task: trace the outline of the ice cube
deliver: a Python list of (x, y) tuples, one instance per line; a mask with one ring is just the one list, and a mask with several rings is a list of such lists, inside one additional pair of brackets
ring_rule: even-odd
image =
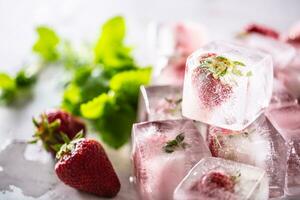
[(182, 118), (181, 112), (182, 92), (182, 87), (178, 86), (141, 86), (141, 93), (139, 103), (139, 121), (152, 121), (157, 120), (178, 119)]
[(289, 149), (288, 152), (287, 167), (286, 182), (285, 193), (290, 196), (298, 196), (299, 198), (300, 192), (300, 139), (299, 134), (300, 136), (300, 130), (297, 137), (292, 137), (288, 144)]
[(273, 91), (271, 100), (270, 105), (268, 109), (276, 108), (281, 107), (292, 105), (296, 105), (298, 103), (297, 99), (292, 96), (292, 95), (284, 85), (279, 80), (275, 79), (274, 78), (273, 87)]
[(300, 105), (296, 104), (297, 105), (292, 105), (275, 109), (269, 109), (266, 113), (266, 114), (268, 118), (274, 126), (280, 133), (285, 139), (287, 141), (289, 141), (293, 136), (298, 137), (296, 136), (300, 136)]
[(141, 199), (150, 200), (165, 200), (172, 199), (173, 193), (175, 188), (182, 179), (197, 162), (204, 157), (211, 156), (210, 152), (199, 132), (194, 125), (192, 121), (188, 120), (165, 120), (167, 121), (146, 122), (133, 125), (133, 146), (132, 157), (137, 186)]
[(238, 42), (250, 47), (256, 48), (267, 53), (271, 55), (274, 63), (274, 67), (280, 69), (284, 68), (285, 67), (291, 62), (294, 57), (296, 52), (293, 46), (278, 40), (258, 34), (254, 33), (250, 33), (238, 38)]
[(255, 50), (247, 49), (240, 46), (224, 42), (212, 42), (194, 53), (188, 58), (183, 91), (182, 113), (185, 117), (224, 128), (235, 130), (241, 130), (245, 128), (259, 116), (268, 105), (270, 101), (272, 93), (273, 69), (272, 60), (270, 56)]
[(270, 197), (278, 197), (284, 194), (287, 148), (285, 144), (285, 140), (283, 138), (264, 115), (261, 115), (254, 123), (242, 131), (233, 131), (215, 127), (209, 127), (209, 134), (208, 138), (209, 146), (213, 156), (219, 157), (259, 167), (265, 170), (270, 180)]
[(286, 183), (285, 192), (289, 195), (300, 195), (300, 105), (291, 105), (291, 106), (274, 109), (270, 110), (266, 113), (268, 117), (274, 126), (282, 135), (285, 139), (288, 145), (287, 166)]
[(299, 70), (294, 68), (288, 68), (285, 70), (283, 70), (276, 73), (277, 78), (281, 81), (291, 94), (295, 97), (299, 99), (300, 97), (300, 68)]
[(211, 157), (202, 159), (189, 173), (182, 181), (175, 190), (174, 195), (174, 200), (237, 200), (241, 199), (254, 200), (268, 200), (268, 179), (264, 170), (248, 165), (218, 158)]
[(182, 85), (184, 78), (186, 59), (191, 53), (202, 46), (206, 40), (205, 30), (200, 24), (189, 22), (179, 22), (175, 23), (161, 23), (151, 27), (153, 37), (151, 43), (155, 45), (154, 50), (157, 55), (157, 62), (154, 69), (153, 78), (152, 82), (156, 85), (165, 85), (169, 84), (176, 85)]
[(174, 56), (159, 58), (155, 68), (154, 70), (152, 82), (155, 85), (178, 85), (182, 86), (183, 85), (185, 69), (186, 63), (187, 55), (184, 56), (180, 55), (174, 55)]

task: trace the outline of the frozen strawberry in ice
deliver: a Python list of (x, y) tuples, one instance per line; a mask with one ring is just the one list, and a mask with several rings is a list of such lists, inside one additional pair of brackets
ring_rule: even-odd
[(268, 179), (264, 170), (256, 167), (218, 158), (208, 157), (210, 158), (204, 158), (195, 165), (177, 187), (174, 193), (174, 200), (238, 200), (242, 199), (257, 200), (268, 200)]
[(269, 179), (270, 193), (270, 197), (278, 197), (283, 196), (285, 183), (286, 162), (287, 148), (284, 139), (265, 116), (261, 115), (257, 120), (244, 130), (240, 131), (233, 131), (215, 127), (209, 127), (208, 143), (213, 156), (231, 160), (259, 167), (265, 170)]
[(225, 42), (213, 42), (208, 44), (194, 53), (188, 58), (183, 90), (182, 113), (184, 117), (210, 124), (220, 127), (235, 130), (241, 130), (255, 120), (263, 111), (268, 105), (270, 101), (272, 93), (273, 69), (272, 60), (270, 56), (256, 50), (248, 49), (238, 45)]
[(215, 171), (213, 171), (203, 176), (199, 182), (196, 182), (196, 183), (192, 188), (193, 191), (201, 191), (201, 190), (205, 191), (209, 191), (217, 189), (222, 189), (225, 191), (234, 192), (235, 181), (235, 177), (233, 176), (229, 176), (223, 173)]
[(152, 121), (157, 120), (178, 119), (182, 118), (181, 112), (182, 92), (182, 86), (176, 86), (166, 85), (164, 86), (141, 86), (141, 93), (139, 103), (139, 108), (138, 115), (139, 121)]
[(140, 196), (140, 199), (149, 200), (172, 200), (174, 190), (181, 180), (198, 161), (204, 157), (211, 156), (208, 147), (191, 120), (180, 120), (171, 120), (148, 122), (141, 123), (133, 125), (133, 132), (132, 136), (133, 146), (132, 157), (134, 168), (134, 172), (136, 179), (136, 186)]

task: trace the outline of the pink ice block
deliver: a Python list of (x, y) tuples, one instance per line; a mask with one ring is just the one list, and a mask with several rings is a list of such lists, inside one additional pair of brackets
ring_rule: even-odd
[(206, 41), (206, 32), (204, 28), (199, 24), (190, 22), (178, 22), (176, 23), (165, 23), (156, 25), (155, 39), (156, 39), (153, 43), (157, 45), (155, 50), (158, 55), (157, 62), (154, 69), (153, 78), (153, 83), (157, 85), (164, 85), (168, 84), (177, 85), (183, 85), (186, 60), (189, 54), (202, 46)]
[(208, 140), (210, 149), (213, 156), (219, 157), (259, 167), (265, 170), (270, 180), (269, 187), (270, 185), (270, 197), (278, 197), (283, 196), (284, 192), (286, 168), (286, 164), (287, 148), (285, 144), (285, 140), (283, 138), (264, 115), (261, 115), (257, 120), (248, 127), (241, 131), (233, 131), (210, 126)]
[(182, 118), (181, 112), (182, 92), (182, 87), (178, 86), (171, 86), (142, 86), (140, 90), (141, 90), (140, 98), (139, 103), (139, 121), (152, 121), (157, 120), (178, 119)]
[(268, 109), (277, 108), (286, 106), (295, 105), (298, 103), (297, 99), (293, 96), (283, 83), (277, 79), (274, 79), (273, 85), (273, 89), (271, 101)]
[[(189, 173), (181, 182), (176, 189), (174, 193), (174, 200), (245, 200), (268, 200), (268, 179), (264, 170), (259, 168), (219, 158), (210, 157), (202, 159)], [(211, 177), (213, 173), (215, 176)]]
[(228, 129), (237, 130), (241, 130), (245, 128), (258, 117), (269, 104), (272, 93), (273, 69), (272, 60), (270, 56), (256, 50), (248, 49), (238, 45), (220, 41), (209, 43), (202, 48), (195, 52), (188, 58), (183, 90), (182, 112), (183, 116), (194, 120)]
[(194, 125), (192, 121), (186, 120), (167, 120), (165, 121), (147, 122), (136, 124), (134, 124), (133, 129), (132, 140), (133, 144), (132, 157), (134, 168), (134, 172), (136, 179), (137, 189), (142, 200), (172, 200), (174, 190), (180, 181), (197, 162), (204, 157), (207, 157), (211, 155), (208, 148), (200, 134)]

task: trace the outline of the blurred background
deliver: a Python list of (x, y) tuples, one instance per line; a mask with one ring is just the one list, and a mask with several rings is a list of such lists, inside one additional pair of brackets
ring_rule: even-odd
[[(154, 0), (150, 1), (132, 0), (113, 0), (109, 1), (99, 0), (28, 0), (24, 1), (14, 0), (0, 0), (0, 70), (14, 73), (24, 65), (30, 63), (33, 59), (31, 48), (36, 38), (35, 27), (39, 25), (46, 25), (52, 27), (61, 37), (70, 39), (74, 43), (80, 43), (84, 42), (91, 43), (95, 41), (99, 34), (101, 25), (109, 18), (116, 15), (121, 15), (125, 17), (128, 28), (126, 39), (130, 45), (134, 46), (134, 54), (140, 65), (155, 64), (148, 52), (147, 34), (149, 22), (161, 22), (190, 20), (202, 24), (207, 30), (208, 40), (231, 38), (247, 24), (253, 22), (261, 23), (285, 32), (300, 18), (300, 0), (289, 0), (285, 1), (279, 0), (253, 0), (249, 1), (231, 0), (177, 0), (175, 4), (174, 0)], [(21, 109), (17, 110), (0, 107), (0, 140), (12, 138), (28, 138), (32, 133), (31, 119), (32, 115), (48, 108), (57, 106), (60, 101), (59, 95), (50, 95), (57, 93), (55, 83), (55, 71), (54, 78), (48, 75), (41, 78), (48, 81), (37, 87), (38, 94), (35, 102)], [(18, 126), (15, 126), (15, 121), (18, 121)]]
[(231, 37), (233, 33), (237, 32), (245, 25), (250, 22), (256, 22), (268, 25), (282, 31), (286, 31), (295, 22), (300, 19), (300, 1), (296, 0), (253, 0), (249, 1), (229, 0), (178, 0), (175, 2), (172, 0), (154, 0), (150, 1), (132, 0), (113, 0), (109, 1), (101, 0), (28, 0), (24, 1), (14, 0), (0, 0), (0, 25), (1, 29), (0, 34), (0, 69), (10, 69), (13, 67), (17, 67), (27, 60), (31, 53), (31, 46), (35, 39), (34, 29), (37, 25), (44, 24), (50, 25), (56, 29), (58, 33), (75, 41), (82, 40), (91, 41), (95, 40), (99, 32), (100, 25), (110, 17), (117, 15), (122, 15), (126, 17), (129, 28), (128, 39), (130, 43), (136, 45), (136, 52), (138, 59), (146, 63), (148, 58), (145, 54), (145, 46), (146, 28), (149, 22), (154, 21), (167, 21), (190, 20), (201, 23), (206, 26), (209, 32), (209, 37), (213, 39), (225, 39)]

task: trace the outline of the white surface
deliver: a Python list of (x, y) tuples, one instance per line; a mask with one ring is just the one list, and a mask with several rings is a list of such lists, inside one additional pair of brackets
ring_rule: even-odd
[[(300, 0), (268, 0), (262, 1), (258, 0), (252, 1), (228, 0), (224, 1), (218, 0), (154, 0), (150, 1), (132, 0), (112, 0), (108, 1), (98, 0), (0, 0), (0, 71), (9, 71), (13, 73), (24, 64), (32, 60), (31, 47), (35, 38), (34, 27), (39, 24), (48, 24), (54, 27), (62, 36), (78, 41), (91, 41), (96, 38), (101, 24), (109, 17), (118, 14), (124, 15), (129, 23), (129, 42), (137, 47), (135, 52), (142, 65), (151, 63), (151, 56), (147, 54), (146, 43), (146, 25), (153, 20), (168, 21), (189, 19), (206, 25), (210, 33), (209, 35), (211, 39), (229, 38), (244, 25), (249, 22), (259, 22), (270, 25), (284, 31), (293, 23), (300, 19)], [(49, 108), (59, 105), (60, 97), (57, 91), (59, 87), (57, 83), (61, 76), (54, 67), (41, 76), (42, 84), (37, 84), (34, 101), (21, 109), (11, 108), (0, 108), (0, 148), (7, 139), (29, 139), (33, 132), (33, 127), (31, 121), (31, 117)], [(122, 195), (129, 194), (126, 184), (130, 169), (128, 154), (129, 150), (125, 148), (122, 152), (109, 152), (116, 168), (122, 180), (123, 189), (118, 198), (123, 199), (131, 199)], [(78, 199), (90, 199), (91, 197), (77, 192), (60, 184), (58, 195), (53, 194), (43, 199), (67, 199), (74, 198), (73, 194)], [(18, 197), (14, 195), (22, 195), (22, 191), (15, 187), (12, 192), (7, 192), (4, 196), (0, 191), (0, 199), (32, 199), (32, 197)], [(0, 185), (5, 182), (0, 177)], [(0, 173), (4, 170), (2, 165)]]

